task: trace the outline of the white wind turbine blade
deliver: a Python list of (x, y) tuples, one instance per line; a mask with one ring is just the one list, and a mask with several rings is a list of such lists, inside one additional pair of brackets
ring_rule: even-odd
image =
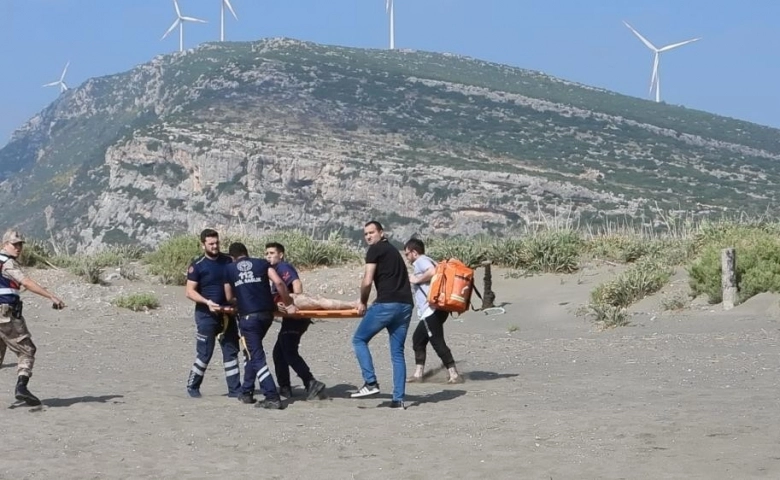
[(68, 60), (60, 78), (60, 81), (63, 81), (67, 72), (69, 66), (69, 62)]
[(654, 51), (658, 51), (658, 49), (650, 42), (645, 38), (637, 31), (630, 25), (627, 22), (623, 21), (623, 22), (641, 41), (649, 48)]
[(222, 0), (224, 5), (227, 7), (230, 12), (234, 17), (238, 21), (237, 16), (229, 0)]
[(175, 30), (181, 21), (181, 20), (178, 16), (177, 18), (161, 38), (161, 40), (166, 38), (173, 30)]
[(180, 17), (181, 21), (195, 22), (202, 23), (207, 23), (207, 21), (205, 20), (200, 19), (192, 17), (185, 16), (181, 16), (183, 17)]
[(63, 82), (59, 82), (61, 87), (60, 90), (62, 92), (66, 91), (68, 89), (67, 85)]
[(55, 86), (59, 85), (61, 83), (58, 81), (54, 81), (56, 82), (53, 82), (42, 85), (42, 87), (46, 87)]
[(176, 13), (177, 14), (177, 18), (181, 18), (181, 14), (179, 6), (177, 0), (174, 0), (174, 4)]
[(664, 52), (684, 45), (697, 41), (701, 39), (701, 37), (697, 38), (696, 38), (677, 43), (665, 46), (659, 49), (659, 52)]

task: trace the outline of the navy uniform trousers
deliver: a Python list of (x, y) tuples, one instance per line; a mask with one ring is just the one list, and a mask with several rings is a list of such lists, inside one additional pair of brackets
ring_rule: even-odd
[(266, 356), (262, 342), (273, 322), (273, 312), (256, 312), (245, 315), (239, 315), (239, 327), (246, 346), (248, 356), (245, 367), (242, 390), (243, 394), (254, 394), (256, 381), (258, 383), (261, 391), (267, 400), (278, 400), (280, 397), (267, 363)]
[(222, 351), (225, 374), (229, 397), (236, 397), (241, 393), (240, 372), (238, 359), (239, 349), (239, 339), (236, 321), (234, 316), (209, 312), (195, 311), (195, 319), (197, 330), (196, 339), (196, 360), (192, 367), (187, 386), (189, 391), (198, 391), (203, 380), (205, 372), (212, 357), (216, 343), (219, 342)]

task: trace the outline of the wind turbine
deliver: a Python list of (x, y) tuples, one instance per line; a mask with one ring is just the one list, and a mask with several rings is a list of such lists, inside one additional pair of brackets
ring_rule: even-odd
[(659, 66), (660, 54), (678, 47), (700, 40), (700, 37), (672, 44), (659, 48), (656, 47), (625, 21), (623, 23), (650, 49), (654, 52), (654, 60), (649, 92), (651, 95), (655, 87), (655, 101), (660, 103), (660, 85)]
[(394, 31), (394, 0), (386, 0), (386, 11), (389, 15), (390, 27), (390, 48), (391, 50), (395, 48)]
[(238, 20), (235, 12), (231, 4), (230, 5), (230, 0), (221, 0), (221, 22), (220, 37), (220, 41), (224, 41), (224, 30), (225, 10), (226, 6), (230, 12), (236, 20)]
[(48, 83), (43, 85), (43, 87), (58, 86), (60, 87), (60, 91), (61, 93), (67, 90), (68, 88), (64, 81), (65, 76), (69, 65), (69, 61), (68, 60), (59, 80), (54, 82)]
[(183, 26), (184, 22), (189, 22), (208, 23), (204, 20), (198, 19), (193, 17), (183, 16), (181, 14), (177, 0), (173, 0), (176, 12), (177, 18), (165, 33), (162, 37), (161, 40), (166, 38), (178, 25), (179, 29), (179, 46), (180, 44), (179, 52), (183, 51)]

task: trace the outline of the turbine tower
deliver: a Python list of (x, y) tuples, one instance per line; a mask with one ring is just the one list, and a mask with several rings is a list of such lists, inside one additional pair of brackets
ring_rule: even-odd
[(649, 92), (652, 96), (653, 90), (655, 88), (655, 101), (660, 103), (660, 85), (659, 66), (660, 54), (678, 47), (700, 40), (701, 37), (699, 37), (681, 42), (672, 44), (659, 48), (656, 47), (625, 21), (623, 23), (650, 49), (654, 52), (654, 60)]
[(221, 0), (221, 15), (220, 19), (221, 23), (220, 32), (220, 41), (224, 42), (224, 30), (225, 12), (225, 8), (227, 8), (236, 20), (238, 20), (235, 12), (229, 0)]
[(43, 87), (58, 86), (60, 87), (60, 93), (65, 92), (68, 88), (64, 81), (65, 76), (69, 65), (69, 61), (68, 60), (59, 80), (49, 83), (43, 85)]
[(178, 25), (179, 29), (179, 52), (183, 51), (183, 24), (187, 22), (208, 23), (204, 20), (198, 19), (193, 17), (183, 16), (181, 14), (177, 0), (173, 0), (177, 17), (176, 19), (162, 37), (161, 40), (166, 38)]
[(394, 0), (386, 0), (386, 11), (389, 15), (390, 29), (390, 48), (391, 50), (395, 48), (394, 29)]

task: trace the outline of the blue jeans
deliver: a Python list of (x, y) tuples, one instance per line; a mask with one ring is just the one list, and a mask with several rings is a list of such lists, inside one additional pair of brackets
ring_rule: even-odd
[(402, 401), (405, 395), (406, 367), (404, 356), (404, 346), (412, 314), (412, 305), (401, 303), (374, 303), (367, 310), (353, 336), (352, 343), (365, 382), (371, 384), (377, 383), (372, 357), (367, 343), (383, 329), (387, 329), (389, 336), (389, 342), (391, 358), (393, 369), (393, 401)]

